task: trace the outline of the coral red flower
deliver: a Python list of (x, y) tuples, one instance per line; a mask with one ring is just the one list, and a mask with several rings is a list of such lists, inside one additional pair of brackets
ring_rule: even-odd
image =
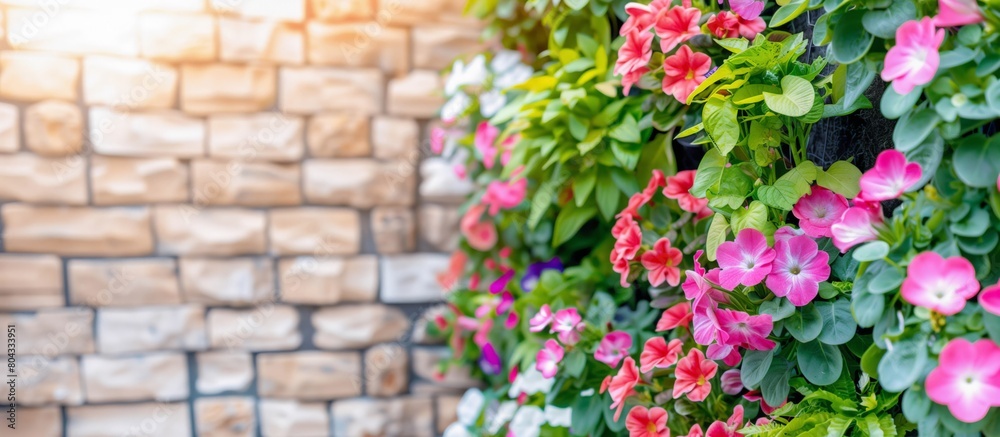
[(677, 173), (676, 175), (666, 178), (666, 186), (661, 193), (668, 198), (677, 200), (679, 205), (682, 210), (694, 213), (698, 213), (704, 210), (707, 206), (708, 200), (695, 197), (688, 192), (693, 186), (697, 172), (694, 170), (685, 170)]
[(648, 271), (648, 278), (651, 285), (655, 287), (660, 285), (665, 282), (671, 286), (676, 286), (680, 284), (680, 269), (678, 267), (682, 260), (683, 254), (679, 249), (672, 247), (669, 239), (665, 238), (661, 238), (654, 244), (653, 249), (645, 252), (641, 257), (641, 263)]
[(662, 9), (658, 12), (653, 28), (656, 34), (660, 39), (660, 48), (663, 53), (668, 53), (680, 44), (700, 34), (699, 22), (701, 17), (701, 11), (696, 8), (690, 7), (690, 0), (685, 0), (683, 5), (677, 6), (667, 9)]
[(634, 2), (627, 3), (624, 8), (629, 17), (622, 26), (619, 33), (621, 35), (626, 35), (636, 30), (643, 31), (647, 31), (652, 28), (658, 14), (662, 10), (670, 7), (671, 0), (654, 0), (647, 5)]
[(625, 209), (620, 212), (616, 215), (617, 219), (627, 215), (633, 218), (641, 218), (638, 212), (639, 209), (651, 200), (651, 196), (646, 195), (644, 192), (637, 192), (631, 196)]
[(527, 179), (522, 177), (513, 180), (505, 181), (493, 181), (488, 184), (482, 199), (483, 204), (488, 206), (488, 211), (490, 215), (496, 215), (502, 209), (510, 209), (515, 207), (523, 201), (526, 195), (527, 185)]
[(613, 71), (615, 75), (622, 75), (639, 70), (640, 68), (647, 67), (652, 55), (651, 43), (652, 45), (653, 34), (649, 32), (635, 31), (626, 34), (626, 40), (619, 50), (615, 67)]
[(651, 199), (655, 194), (657, 189), (661, 188), (666, 187), (667, 182), (665, 177), (662, 171), (658, 169), (654, 169), (652, 172), (652, 175), (646, 187), (642, 191), (645, 196)]
[(692, 51), (688, 46), (684, 45), (673, 55), (668, 57), (664, 60), (663, 65), (665, 75), (662, 85), (663, 92), (672, 96), (681, 102), (687, 102), (689, 96), (705, 79), (708, 72), (711, 68), (711, 58), (706, 54)]
[(632, 408), (629, 412), (626, 419), (626, 428), (629, 432), (629, 437), (670, 437), (670, 431), (667, 427), (668, 414), (667, 411), (660, 407), (654, 407), (650, 409), (640, 405)]
[(711, 34), (717, 38), (722, 39), (735, 38), (739, 36), (739, 21), (736, 14), (726, 11), (722, 11), (708, 18), (706, 26)]
[(623, 88), (623, 95), (628, 95), (632, 87), (640, 80), (643, 75), (649, 72), (649, 67), (643, 66), (622, 75), (621, 81)]
[(682, 348), (682, 341), (678, 339), (673, 339), (668, 344), (663, 337), (651, 337), (644, 345), (643, 351), (640, 356), (641, 371), (645, 373), (657, 368), (666, 368), (676, 363), (681, 352)]
[(463, 217), (460, 222), (460, 229), (468, 244), (473, 248), (480, 251), (488, 251), (496, 244), (498, 236), (494, 222), (487, 220), (481, 220), (483, 213), (486, 212), (486, 206), (482, 205), (474, 205), (469, 208)]
[(462, 250), (456, 250), (452, 255), (449, 261), (448, 270), (437, 275), (437, 280), (443, 289), (447, 290), (451, 290), (461, 276), (463, 272), (468, 259), (467, 255)]
[(704, 437), (703, 431), (702, 430), (699, 424), (694, 424), (690, 429), (687, 435), (683, 436), (678, 436), (681, 437)]
[(691, 349), (687, 355), (678, 362), (675, 372), (676, 380), (672, 395), (676, 399), (685, 394), (690, 401), (700, 402), (706, 399), (711, 390), (711, 380), (716, 374), (718, 367), (715, 362), (705, 357), (700, 349)]
[(743, 425), (743, 415), (744, 413), (742, 405), (736, 405), (732, 414), (727, 422), (717, 421), (710, 425), (706, 432), (706, 437), (742, 437), (742, 435), (737, 432)]
[(615, 376), (610, 379), (607, 388), (612, 401), (610, 408), (615, 409), (614, 420), (618, 420), (624, 406), (624, 400), (630, 396), (636, 394), (635, 387), (639, 381), (640, 377), (639, 370), (634, 361), (631, 357), (626, 357), (624, 363)]
[(676, 328), (680, 326), (687, 327), (690, 323), (693, 316), (691, 308), (690, 302), (684, 301), (674, 305), (664, 311), (655, 328), (656, 332), (668, 331)]

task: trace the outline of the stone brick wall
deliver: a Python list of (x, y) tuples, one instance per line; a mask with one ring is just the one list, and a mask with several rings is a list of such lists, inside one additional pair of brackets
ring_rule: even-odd
[(460, 15), (464, 0), (0, 0), (0, 301), (0, 324), (14, 326), (17, 353), (16, 430), (0, 426), (0, 437), (207, 436), (423, 436), (436, 434), (451, 422), (457, 394), (471, 383), (466, 372), (437, 375), (435, 365), (447, 351), (418, 332), (441, 295), (434, 279), (456, 242), (457, 204), (469, 186), (455, 179), (448, 164), (424, 155), (429, 120), (441, 103), (439, 70), (459, 54), (481, 49), (479, 25)]

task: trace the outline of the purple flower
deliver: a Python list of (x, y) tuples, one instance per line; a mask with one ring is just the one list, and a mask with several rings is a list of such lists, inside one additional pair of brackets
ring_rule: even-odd
[(542, 273), (546, 270), (556, 270), (562, 273), (563, 267), (561, 261), (557, 256), (548, 261), (534, 263), (528, 266), (525, 273), (520, 282), (521, 287), (525, 292), (529, 292), (534, 289), (538, 282)]
[(479, 362), (480, 366), (484, 372), (490, 375), (499, 375), (502, 371), (502, 361), (491, 343), (487, 342), (482, 346), (482, 353)]

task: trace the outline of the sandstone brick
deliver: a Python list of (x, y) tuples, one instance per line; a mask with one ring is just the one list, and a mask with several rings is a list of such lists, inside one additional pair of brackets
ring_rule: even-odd
[(197, 374), (196, 389), (203, 394), (217, 394), (229, 391), (243, 391), (249, 388), (254, 376), (252, 358), (250, 353), (230, 351), (213, 351), (209, 352), (202, 352), (197, 354)]
[(58, 257), (50, 255), (22, 255), (0, 254), (0, 297), (0, 310), (22, 310), (49, 307), (58, 307), (65, 304), (62, 289), (63, 282), (62, 263)]
[(366, 351), (364, 360), (365, 364), (365, 371), (364, 376), (366, 383), (365, 390), (367, 395), (384, 397), (400, 395), (406, 391), (408, 383), (408, 357), (406, 349), (396, 343), (378, 345)]
[(225, 17), (219, 17), (220, 52), (221, 60), (229, 62), (264, 62), (286, 64), (303, 64), (305, 56), (304, 38), (301, 26), (289, 23), (266, 20), (262, 21)]
[(182, 68), (181, 106), (187, 113), (206, 114), (232, 112), (255, 112), (264, 110), (273, 105), (276, 93), (275, 68), (266, 66), (215, 64), (185, 64)]
[(216, 59), (215, 38), (215, 18), (209, 15), (195, 14), (165, 13), (143, 13), (139, 19), (139, 40), (143, 56), (154, 59), (174, 61), (209, 61)]
[(23, 204), (4, 204), (0, 210), (4, 226), (3, 233), (5, 249), (10, 252), (52, 253), (75, 256), (127, 256), (146, 255), (152, 253), (152, 236), (150, 230), (150, 214), (147, 208), (101, 208), (32, 206)]
[(404, 77), (393, 79), (388, 83), (387, 98), (388, 112), (393, 115), (426, 119), (434, 117), (444, 102), (441, 79), (435, 71), (425, 70), (414, 70)]
[(434, 70), (440, 70), (449, 67), (455, 59), (463, 55), (482, 52), (486, 47), (481, 40), (481, 30), (467, 26), (443, 26), (438, 24), (413, 27), (413, 63), (416, 68), (424, 68)]
[(167, 109), (174, 107), (178, 78), (178, 70), (168, 64), (144, 60), (97, 56), (88, 56), (83, 59), (83, 95), (86, 104), (110, 106), (120, 108), (153, 109)]
[(116, 357), (99, 355), (90, 355), (82, 357), (82, 372), (86, 389), (86, 399), (88, 403), (149, 400), (168, 401), (184, 399), (188, 397), (188, 377), (187, 364), (183, 353), (156, 353), (155, 354), (133, 355)]
[(86, 260), (82, 259), (70, 260), (67, 267), (70, 300), (72, 304), (96, 307), (123, 307), (149, 305), (168, 305), (181, 303), (178, 279), (176, 274), (177, 266), (176, 260), (169, 258), (143, 259)]
[(305, 20), (305, 0), (210, 0), (209, 2), (212, 9), (220, 13), (236, 14), (236, 15), (274, 19), (299, 22)]
[(19, 405), (35, 406), (42, 405), (80, 405), (83, 401), (79, 365), (76, 357), (55, 357), (22, 355), (18, 360), (17, 399)]
[(411, 206), (414, 200), (415, 170), (411, 164), (403, 161), (391, 162), (381, 162), (363, 159), (341, 159), (339, 160), (308, 160), (303, 164), (305, 192), (306, 198), (310, 203), (351, 206), (357, 208), (370, 208), (377, 205), (392, 206)]
[(98, 205), (111, 205), (184, 202), (188, 201), (188, 166), (175, 158), (135, 158), (92, 156), (90, 168), (91, 186), (93, 202)]
[(224, 256), (265, 253), (265, 215), (263, 211), (229, 208), (221, 209), (209, 208), (205, 209), (187, 205), (157, 205), (155, 209), (155, 229), (159, 243), (158, 252), (167, 255), (201, 255)]
[(174, 111), (139, 112), (131, 113), (117, 111), (102, 107), (92, 107), (89, 114), (90, 124), (89, 139), (95, 151), (100, 154), (110, 155), (149, 157), (172, 157), (187, 158), (203, 156), (205, 152), (205, 124), (204, 120), (187, 116), (180, 112)]
[(63, 156), (78, 153), (83, 149), (83, 117), (81, 111), (77, 105), (60, 101), (50, 100), (31, 105), (25, 110), (24, 119), (24, 127), (25, 143), (27, 148), (39, 154), (49, 156)]
[(143, 437), (191, 437), (191, 422), (188, 403), (168, 403), (158, 402), (117, 405), (91, 405), (67, 409), (67, 437), (98, 437), (134, 435), (136, 429), (139, 429)]
[(405, 337), (410, 325), (409, 321), (403, 312), (398, 309), (383, 305), (371, 304), (369, 305), (353, 305), (324, 308), (315, 312), (312, 316), (312, 323), (316, 331), (313, 338), (314, 345), (323, 349), (344, 349), (365, 347), (384, 342), (399, 341)]
[(411, 161), (419, 160), (419, 127), (416, 121), (409, 119), (390, 117), (375, 117), (372, 127), (372, 141), (374, 148), (374, 154), (376, 158), (391, 160), (395, 159)]
[(230, 205), (263, 206), (295, 205), (302, 202), (300, 187), (300, 170), (298, 164), (281, 164), (258, 162), (237, 163), (218, 160), (194, 160), (191, 165), (192, 171), (192, 183), (195, 203), (199, 205)]
[[(5, 103), (0, 103), (0, 153), (9, 153), (14, 152), (20, 149), (20, 129), (18, 108), (13, 105)], [(2, 72), (0, 72), (0, 77), (2, 77)]]
[(479, 380), (473, 377), (468, 367), (450, 365), (444, 374), (440, 373), (440, 363), (449, 360), (451, 356), (450, 348), (444, 347), (414, 347), (411, 352), (413, 375), (425, 381), (431, 381), (441, 389), (459, 389), (463, 390), (470, 387), (475, 387), (480, 384)]
[(93, 326), (94, 314), (92, 310), (83, 308), (66, 308), (60, 309), (41, 310), (33, 314), (0, 314), (0, 323), (4, 326), (11, 324), (16, 325), (17, 345), (18, 354), (51, 357), (62, 355), (76, 355), (94, 352), (94, 339)]
[(448, 256), (443, 254), (422, 253), (418, 254), (385, 256), (381, 260), (381, 300), (388, 303), (411, 303), (432, 302), (440, 300), (443, 296), (442, 290), (436, 279), (436, 275), (446, 270), (448, 263)]
[(369, 139), (369, 122), (367, 116), (343, 112), (318, 114), (309, 119), (307, 136), (310, 155), (314, 157), (363, 157), (371, 155), (371, 145)]
[(209, 152), (212, 157), (239, 158), (247, 161), (254, 160), (293, 161), (300, 160), (304, 153), (303, 121), (300, 117), (290, 116), (277, 112), (246, 115), (227, 115), (213, 116), (209, 118)]
[(382, 73), (376, 69), (346, 69), (311, 67), (288, 67), (282, 69), (279, 80), (281, 89), (279, 108), (283, 111), (308, 114), (329, 111), (345, 110), (357, 114), (372, 114), (382, 111)]
[(377, 251), (382, 254), (394, 254), (415, 250), (416, 238), (414, 215), (411, 209), (400, 207), (377, 207), (372, 210), (371, 218), (373, 234)]
[(258, 403), (262, 437), (325, 437), (329, 435), (329, 419), (326, 404), (317, 402), (301, 403), (294, 400), (260, 399)]
[(215, 349), (263, 351), (294, 350), (301, 344), (302, 338), (298, 330), (299, 318), (295, 308), (288, 306), (264, 305), (248, 310), (214, 309), (209, 312), (208, 319), (211, 346)]
[(437, 250), (449, 252), (455, 250), (458, 246), (459, 234), (458, 230), (461, 217), (457, 207), (434, 205), (421, 205), (418, 214), (419, 232), (420, 238), (428, 243)]
[(331, 410), (334, 437), (348, 437), (366, 435), (400, 436), (415, 437), (433, 436), (433, 404), (430, 398), (420, 397), (408, 397), (395, 399), (379, 400), (365, 398), (351, 399), (333, 402)]
[(377, 22), (359, 23), (330, 24), (313, 21), (307, 25), (308, 47), (308, 59), (311, 64), (327, 65), (345, 67), (369, 67), (378, 68), (389, 75), (396, 76), (405, 74), (410, 69), (409, 36), (407, 29), (387, 27)]
[(338, 21), (367, 19), (374, 18), (375, 8), (373, 0), (311, 0), (310, 3), (316, 19), (326, 21)]
[(444, 344), (445, 337), (437, 334), (441, 331), (436, 329), (436, 318), (448, 316), (450, 309), (444, 304), (438, 304), (430, 307), (423, 311), (418, 319), (415, 321), (411, 340), (415, 344)]
[(363, 256), (348, 258), (326, 257), (308, 257), (286, 258), (279, 261), (279, 270), (281, 301), (290, 303), (310, 305), (327, 305), (345, 302), (373, 302), (377, 299), (378, 279), (378, 260), (373, 256)]
[[(77, 100), (77, 87), (80, 71), (80, 66), (77, 60), (67, 57), (42, 53), (3, 51), (0, 55), (0, 97), (7, 99), (23, 101), (36, 101), (48, 99), (57, 99), (73, 101)], [(39, 81), (38, 77), (44, 77), (45, 81)]]
[(448, 426), (458, 420), (457, 411), (461, 398), (460, 396), (448, 395), (442, 395), (435, 398), (435, 402), (436, 418), (435, 417), (436, 431), (441, 435)]
[[(19, 23), (7, 35), (7, 42), (17, 50), (49, 51), (81, 55), (86, 54), (101, 54), (131, 56), (138, 55), (137, 19), (135, 15), (128, 12), (102, 11), (66, 8), (55, 5), (56, 10), (55, 14), (48, 10), (13, 8), (7, 10), (8, 23)], [(37, 3), (33, 6), (43, 6)]]
[[(203, 0), (74, 0), (73, 7), (92, 9), (108, 10), (109, 9), (132, 12), (137, 11), (172, 11), (195, 12), (205, 10), (205, 5)], [(4, 3), (23, 5), (37, 5), (33, 0), (4, 0)]]
[(378, 13), (389, 17), (393, 23), (413, 25), (425, 24), (431, 22), (438, 22), (463, 24), (471, 27), (481, 25), (474, 17), (466, 17), (463, 13), (466, 1), (462, 0), (378, 0)]
[(82, 161), (70, 162), (62, 158), (49, 158), (27, 153), (20, 153), (8, 155), (0, 155), (0, 199), (39, 203), (83, 205), (87, 203), (86, 165)]
[(256, 435), (256, 422), (255, 401), (253, 397), (239, 396), (231, 396), (229, 397), (222, 397), (200, 398), (195, 400), (194, 407), (197, 433), (201, 437), (252, 437)]
[(257, 355), (257, 370), (258, 394), (263, 397), (308, 400), (327, 400), (361, 395), (361, 358), (358, 352), (331, 352), (305, 351), (288, 353), (270, 353)]
[(262, 258), (205, 259), (181, 258), (180, 263), (181, 281), (186, 301), (207, 304), (223, 304), (237, 306), (244, 306), (266, 301), (274, 298), (274, 285), (273, 266), (270, 259)]
[(359, 213), (348, 209), (308, 207), (310, 208), (276, 209), (270, 211), (269, 232), (272, 253), (278, 255), (314, 254), (323, 256), (353, 254), (360, 252), (361, 227)]
[(419, 190), (421, 199), (427, 201), (457, 204), (464, 202), (466, 198), (475, 188), (473, 183), (467, 178), (461, 178), (453, 171), (453, 164), (444, 158), (433, 157), (423, 160), (420, 164), (420, 171), (421, 179)]
[(205, 326), (205, 309), (199, 305), (185, 306), (131, 308), (106, 308), (98, 310), (97, 325), (98, 351), (103, 354), (115, 354), (137, 352), (150, 352), (160, 350), (204, 350), (208, 345)]
[(62, 414), (59, 408), (55, 407), (28, 408), (20, 407), (17, 410), (17, 420), (16, 429), (4, 428), (4, 437), (62, 437), (62, 431), (63, 423)]

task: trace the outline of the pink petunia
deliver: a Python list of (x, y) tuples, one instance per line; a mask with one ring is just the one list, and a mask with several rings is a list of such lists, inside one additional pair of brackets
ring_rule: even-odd
[(657, 368), (666, 368), (676, 363), (679, 355), (681, 353), (683, 342), (678, 339), (673, 339), (668, 344), (663, 337), (653, 337), (646, 341), (640, 356), (641, 371), (645, 373)]
[(788, 240), (796, 236), (806, 235), (804, 230), (800, 229), (796, 229), (789, 226), (784, 226), (775, 231), (774, 237), (775, 243)]
[(536, 354), (536, 369), (546, 378), (551, 378), (555, 376), (558, 370), (558, 365), (564, 356), (564, 350), (562, 346), (553, 339), (548, 339), (545, 343), (543, 348)]
[(757, 34), (762, 32), (767, 28), (764, 20), (759, 17), (748, 18), (737, 14), (738, 26), (740, 36), (751, 40), (755, 38)]
[(557, 333), (560, 342), (567, 345), (572, 345), (579, 341), (581, 332), (585, 326), (576, 308), (568, 308), (557, 311), (554, 316), (551, 331)]
[(629, 412), (626, 419), (626, 428), (629, 432), (629, 437), (670, 437), (670, 431), (667, 427), (668, 414), (667, 411), (660, 407), (647, 408), (643, 406), (639, 405), (632, 408)]
[(772, 349), (776, 346), (775, 342), (767, 338), (773, 328), (773, 323), (771, 315), (763, 314), (751, 316), (745, 312), (727, 309), (718, 309), (715, 314), (720, 327), (726, 334), (726, 340), (719, 342), (728, 345), (741, 347), (746, 349), (766, 351)]
[(722, 11), (710, 17), (706, 23), (706, 26), (710, 33), (717, 38), (722, 39), (735, 38), (739, 36), (739, 21), (736, 14), (726, 11)]
[(492, 221), (481, 219), (487, 207), (483, 205), (474, 205), (467, 210), (460, 222), (460, 231), (465, 238), (467, 243), (473, 248), (480, 251), (488, 251), (496, 244), (498, 237), (495, 225)]
[(693, 424), (688, 433), (684, 436), (678, 436), (681, 437), (704, 437), (704, 435), (700, 425), (698, 424)]
[(675, 370), (676, 381), (671, 395), (676, 399), (685, 394), (690, 401), (699, 402), (705, 400), (711, 391), (711, 380), (716, 374), (718, 366), (715, 362), (705, 357), (700, 349), (692, 348), (685, 357), (680, 359)]
[(802, 196), (792, 209), (793, 215), (799, 219), (799, 225), (806, 235), (816, 238), (825, 237), (832, 237), (831, 226), (838, 221), (843, 214), (849, 207), (847, 199), (841, 195), (819, 186), (813, 186), (809, 195)]
[(960, 256), (956, 256), (945, 259), (936, 252), (923, 252), (913, 258), (907, 268), (907, 276), (901, 287), (901, 296), (911, 304), (927, 308), (944, 315), (953, 315), (959, 313), (965, 306), (967, 300), (973, 297), (979, 292), (980, 288), (973, 265), (966, 259)]
[(904, 95), (910, 93), (915, 87), (929, 83), (935, 75), (940, 63), (940, 55), (938, 50), (943, 41), (945, 34), (944, 30), (937, 30), (932, 19), (928, 16), (918, 21), (912, 20), (904, 23), (896, 31), (896, 45), (889, 49), (885, 57), (884, 68), (881, 74), (882, 79), (887, 82), (891, 81), (893, 89), (898, 93)]
[(700, 34), (699, 22), (701, 18), (701, 11), (696, 8), (690, 7), (690, 0), (687, 0), (684, 5), (677, 6), (667, 9), (661, 9), (657, 14), (653, 29), (656, 34), (660, 39), (660, 48), (663, 53), (668, 53), (682, 43)]
[(691, 303), (684, 301), (670, 307), (664, 311), (657, 323), (655, 331), (658, 332), (668, 331), (682, 326), (686, 328), (690, 324), (693, 314), (691, 311)]
[(620, 35), (626, 35), (636, 30), (645, 32), (650, 30), (653, 26), (659, 11), (670, 7), (671, 0), (654, 0), (648, 4), (632, 2), (625, 5), (625, 12), (630, 16), (623, 24), (619, 32)]
[(758, 230), (751, 228), (747, 228), (740, 231), (734, 241), (728, 241), (721, 244), (717, 250), (717, 260), (721, 269), (720, 278), (721, 286), (733, 291), (738, 285), (754, 286), (762, 282), (772, 269), (772, 261), (776, 258), (775, 250), (767, 246), (767, 238)]
[(955, 27), (979, 23), (983, 21), (983, 16), (977, 4), (976, 0), (939, 0), (939, 14), (933, 18), (934, 24), (938, 27)]
[(694, 314), (692, 320), (692, 331), (693, 337), (698, 344), (705, 345), (710, 345), (714, 342), (725, 343), (728, 339), (728, 334), (722, 329), (716, 316), (718, 305), (715, 301), (709, 298), (705, 298), (695, 301), (694, 308)]
[(918, 182), (922, 175), (922, 169), (919, 163), (909, 162), (902, 153), (894, 149), (890, 149), (880, 153), (873, 168), (864, 173), (860, 180), (861, 192), (859, 196), (868, 201), (880, 201), (896, 199), (904, 192), (910, 189)]
[(627, 73), (623, 74), (621, 81), (623, 88), (623, 95), (628, 95), (631, 89), (635, 84), (639, 82), (642, 76), (650, 71), (648, 67), (643, 66)]
[(775, 246), (776, 255), (771, 271), (766, 280), (766, 285), (776, 296), (785, 297), (795, 306), (803, 306), (811, 302), (817, 296), (820, 282), (824, 282), (829, 278), (831, 271), (829, 264), (829, 253), (819, 250), (817, 242), (808, 236), (799, 236), (783, 241), (778, 241)]
[(978, 300), (983, 309), (992, 314), (1000, 316), (1000, 283), (984, 288), (979, 295)]
[(706, 350), (706, 356), (711, 359), (718, 361), (720, 360), (729, 366), (737, 366), (741, 361), (743, 359), (737, 346), (713, 343)]
[(529, 320), (530, 332), (542, 332), (554, 319), (553, 314), (548, 304), (543, 304), (537, 313)]
[(494, 166), (497, 153), (497, 149), (495, 143), (500, 132), (498, 128), (485, 121), (478, 123), (474, 138), (474, 146), (482, 154), (482, 162), (487, 169), (491, 169)]
[(992, 407), (1000, 406), (1000, 348), (992, 340), (982, 339), (972, 343), (963, 338), (956, 338), (948, 343), (939, 354), (939, 365), (928, 374), (925, 384), (927, 395), (934, 402), (947, 406), (952, 415), (963, 422), (972, 423), (983, 419)]
[(744, 386), (741, 379), (741, 374), (739, 369), (730, 369), (723, 373), (720, 378), (722, 391), (726, 394), (731, 395), (737, 395), (743, 390)]
[(707, 208), (708, 200), (693, 196), (689, 191), (693, 187), (697, 172), (694, 170), (685, 170), (677, 173), (676, 175), (666, 178), (666, 185), (662, 192), (665, 197), (677, 200), (679, 205), (682, 210), (694, 213), (700, 213)]
[(632, 336), (626, 332), (620, 331), (614, 331), (606, 334), (599, 344), (594, 354), (595, 359), (608, 365), (613, 368), (617, 367), (623, 358), (629, 356), (629, 350), (632, 346)]
[(619, 50), (618, 57), (613, 73), (622, 76), (648, 66), (652, 53), (651, 45), (654, 34), (643, 31), (634, 31), (626, 35), (626, 40)]
[(878, 239), (878, 233), (876, 226), (883, 222), (883, 218), (880, 213), (875, 213), (872, 209), (860, 206), (857, 206), (857, 201), (855, 201), (855, 206), (847, 209), (838, 221), (831, 226), (831, 232), (834, 244), (842, 253), (846, 252), (853, 246), (869, 241)]
[(729, 0), (730, 9), (742, 17), (749, 19), (754, 19), (759, 17), (765, 6), (765, 0)]
[(672, 247), (669, 239), (665, 238), (661, 238), (654, 244), (653, 249), (645, 252), (641, 257), (641, 263), (648, 271), (648, 278), (651, 285), (655, 287), (660, 285), (665, 282), (672, 287), (680, 284), (680, 269), (678, 267), (682, 260), (683, 254), (679, 249)]
[(496, 215), (502, 209), (510, 209), (516, 207), (525, 199), (527, 188), (527, 178), (520, 177), (509, 181), (493, 181), (488, 184), (482, 199), (483, 204), (488, 206), (488, 211), (490, 215)]
[(639, 382), (640, 377), (639, 370), (632, 358), (629, 356), (625, 358), (622, 366), (614, 377), (606, 378), (604, 383), (602, 383), (601, 392), (606, 388), (612, 400), (611, 409), (615, 409), (614, 420), (617, 421), (620, 417), (621, 412), (624, 406), (625, 399), (632, 395), (636, 394), (635, 387)]
[(664, 78), (662, 84), (662, 89), (664, 93), (672, 96), (679, 101), (683, 103), (687, 101), (691, 93), (704, 81), (712, 63), (711, 58), (706, 54), (692, 51), (687, 45), (683, 45), (672, 55), (663, 60)]
[(737, 431), (743, 427), (743, 419), (744, 411), (742, 405), (736, 405), (732, 414), (726, 422), (718, 421), (713, 422), (706, 431), (706, 437), (742, 437), (742, 434)]

